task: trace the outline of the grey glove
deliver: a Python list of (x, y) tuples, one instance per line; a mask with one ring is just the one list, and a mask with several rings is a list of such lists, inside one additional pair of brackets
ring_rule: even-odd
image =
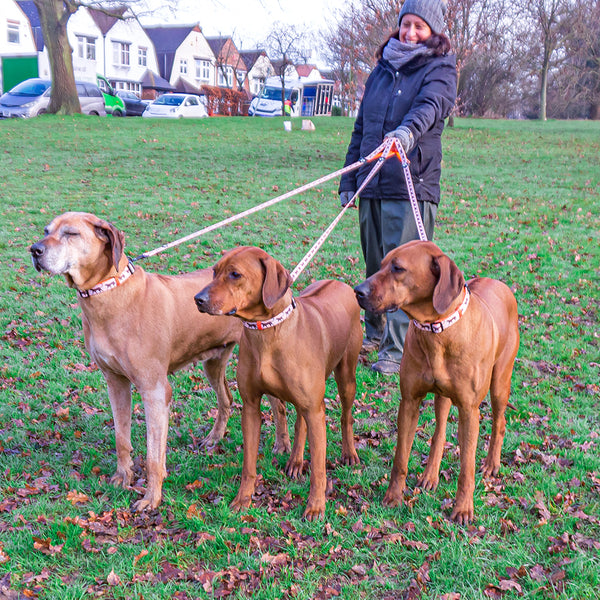
[(397, 128), (389, 132), (385, 135), (385, 138), (394, 137), (398, 140), (407, 155), (414, 146), (414, 138), (412, 132), (408, 127), (404, 126), (400, 126)]
[(345, 192), (340, 192), (339, 196), (340, 198), (340, 203), (342, 207), (345, 207), (350, 201), (356, 192), (352, 191), (343, 191)]

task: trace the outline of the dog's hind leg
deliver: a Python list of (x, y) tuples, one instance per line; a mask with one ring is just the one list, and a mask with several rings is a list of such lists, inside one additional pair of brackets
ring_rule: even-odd
[(490, 389), (490, 395), (492, 415), (492, 430), (489, 445), (488, 453), (484, 461), (482, 468), (482, 473), (484, 477), (489, 477), (498, 475), (500, 467), (501, 451), (506, 429), (506, 421), (505, 414), (509, 399), (513, 364), (511, 361), (509, 365), (503, 365), (498, 363), (494, 366)]
[(231, 410), (232, 396), (225, 375), (227, 364), (233, 350), (235, 344), (231, 343), (223, 347), (218, 356), (202, 361), (205, 374), (209, 382), (217, 397), (217, 405), (218, 413), (211, 431), (200, 443), (200, 448), (210, 452), (224, 436)]
[(274, 443), (273, 452), (279, 454), (289, 453), (291, 449), (291, 445), (288, 428), (285, 403), (273, 396), (267, 394), (267, 398), (271, 406), (276, 430), (276, 438)]
[(334, 371), (334, 376), (336, 381), (341, 402), (342, 458), (342, 462), (347, 465), (356, 465), (361, 462), (356, 451), (355, 446), (353, 429), (354, 419), (352, 412), (356, 391), (356, 366), (358, 355), (355, 357), (347, 351), (342, 360), (336, 367)]
[(117, 464), (116, 473), (110, 478), (110, 483), (118, 487), (128, 488), (131, 484), (133, 474), (132, 469), (133, 463), (131, 457), (132, 448), (131, 441), (131, 385), (128, 379), (112, 373), (104, 373), (107, 383), (108, 391), (113, 417), (115, 433)]
[(439, 482), (439, 472), (446, 439), (446, 428), (449, 411), (451, 407), (451, 399), (436, 394), (434, 402), (435, 418), (435, 430), (432, 437), (429, 455), (427, 461), (426, 467), (418, 481), (417, 486), (425, 490), (435, 490)]

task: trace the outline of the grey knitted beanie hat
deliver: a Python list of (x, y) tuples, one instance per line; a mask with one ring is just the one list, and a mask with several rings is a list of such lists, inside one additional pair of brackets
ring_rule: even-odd
[(400, 24), (402, 17), (406, 14), (413, 14), (423, 19), (429, 26), (433, 33), (441, 33), (444, 27), (444, 19), (447, 7), (447, 0), (405, 0), (399, 15), (399, 19), (398, 24)]

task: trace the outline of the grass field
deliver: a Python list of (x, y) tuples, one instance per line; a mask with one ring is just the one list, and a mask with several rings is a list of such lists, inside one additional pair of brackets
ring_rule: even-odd
[[(308, 476), (292, 482), (283, 473), (285, 458), (271, 453), (275, 430), (265, 405), (257, 492), (253, 509), (236, 515), (228, 507), (237, 490), (241, 468), (240, 400), (235, 385), (235, 356), (228, 373), (236, 402), (225, 439), (212, 455), (197, 449), (215, 417), (215, 398), (199, 368), (175, 374), (163, 503), (158, 510), (138, 516), (130, 510), (139, 492), (113, 488), (108, 482), (115, 468), (114, 434), (104, 379), (84, 350), (77, 296), (60, 278), (34, 272), (27, 250), (54, 216), (68, 210), (86, 210), (108, 219), (126, 233), (127, 252), (131, 257), (246, 209), (341, 167), (353, 124), (346, 118), (315, 119), (316, 131), (283, 131), (282, 121), (237, 118), (168, 122), (134, 119), (61, 118), (46, 116), (26, 121), (0, 121), (0, 337), (0, 598), (86, 599), (309, 598), (441, 599), (518, 598), (596, 599), (600, 582), (600, 324), (600, 123), (459, 120), (444, 135), (443, 194), (435, 240), (467, 274), (497, 277), (511, 286), (519, 302), (521, 345), (516, 365), (500, 477), (488, 480), (476, 477), (474, 525), (460, 528), (449, 521), (459, 467), (456, 411), (452, 410), (438, 490), (424, 493), (414, 487), (425, 461), (434, 424), (431, 397), (425, 401), (409, 467), (407, 504), (399, 510), (382, 507), (395, 445), (399, 385), (359, 364), (355, 435), (361, 466), (353, 469), (340, 464), (339, 404), (334, 381), (328, 381), (328, 474), (333, 484), (324, 521), (309, 524), (301, 518), (308, 491)], [(240, 244), (261, 245), (291, 270), (340, 210), (334, 181), (144, 262), (146, 270), (176, 273), (213, 265), (224, 250)], [(299, 291), (315, 279), (336, 278), (353, 285), (363, 280), (356, 211), (350, 211), (294, 286)], [(134, 393), (134, 452), (138, 489), (144, 485), (145, 428), (140, 396)], [(483, 403), (478, 462), (482, 461), (490, 431), (489, 404)]]

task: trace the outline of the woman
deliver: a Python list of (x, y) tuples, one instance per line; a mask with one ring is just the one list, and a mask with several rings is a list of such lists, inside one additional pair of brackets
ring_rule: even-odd
[[(384, 137), (395, 136), (408, 156), (415, 190), (428, 239), (432, 238), (440, 192), (440, 180), (442, 153), (441, 138), (445, 119), (452, 110), (456, 97), (457, 76), (455, 55), (449, 54), (450, 42), (442, 33), (447, 2), (439, 0), (405, 0), (399, 16), (399, 27), (381, 47), (377, 53), (378, 63), (368, 79), (346, 157), (345, 166), (367, 155), (382, 143)], [(359, 205), (360, 235), (367, 277), (377, 271), (385, 254), (399, 245), (419, 238), (400, 161), (393, 157), (386, 160), (381, 170), (361, 193)], [(378, 360), (371, 368), (386, 375), (398, 372), (409, 318), (401, 311), (381, 316), (366, 312), (364, 351), (378, 350)], [(348, 202), (372, 168), (372, 162), (342, 177), (339, 188), (342, 207)]]

